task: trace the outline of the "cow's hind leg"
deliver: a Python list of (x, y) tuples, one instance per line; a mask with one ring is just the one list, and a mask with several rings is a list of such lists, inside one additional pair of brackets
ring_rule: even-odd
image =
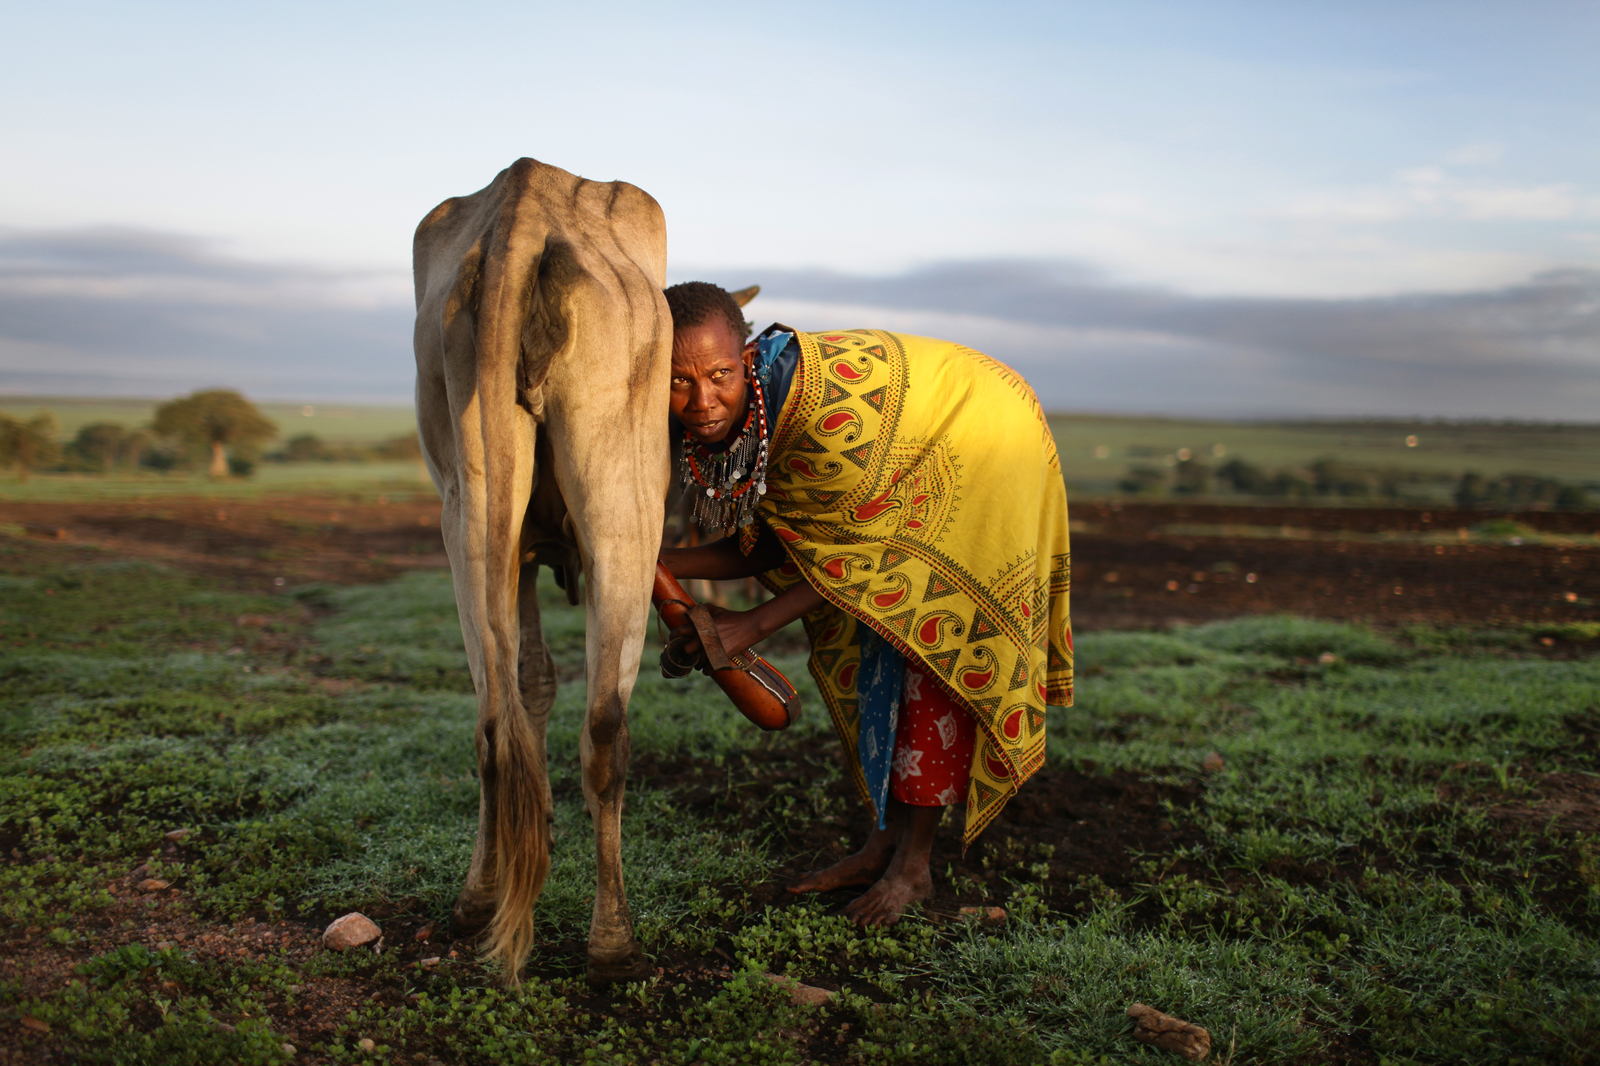
[(589, 485), (576, 509), (580, 540), (584, 543), (588, 703), (580, 741), (584, 795), (593, 822), (598, 877), (588, 947), (588, 977), (594, 983), (640, 980), (648, 973), (637, 943), (625, 895), (621, 855), (623, 798), (630, 745), (626, 711), (642, 652), (655, 554), (661, 519), (660, 495), (640, 501), (638, 490), (606, 493), (607, 480), (601, 477), (598, 489)]

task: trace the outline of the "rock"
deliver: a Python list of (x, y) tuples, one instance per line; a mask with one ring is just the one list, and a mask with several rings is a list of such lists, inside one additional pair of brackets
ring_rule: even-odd
[(986, 907), (966, 906), (959, 909), (960, 916), (965, 919), (978, 919), (989, 924), (1000, 924), (1006, 922), (1007, 912), (1003, 907), (995, 906)]
[(183, 828), (170, 831), (164, 834), (164, 839), (171, 842), (177, 843), (183, 841), (191, 834), (192, 830), (187, 828)]
[(435, 927), (434, 923), (428, 922), (418, 929), (414, 935), (414, 939), (418, 941), (427, 942), (431, 937), (435, 931)]
[(432, 968), (436, 966), (441, 962), (441, 958), (437, 956), (421, 960), (421, 966), (426, 969)]
[(361, 1038), (357, 1045), (362, 1051), (371, 1052), (375, 1050), (376, 1046), (375, 1042), (370, 1038)]
[(296, 1053), (297, 1049), (292, 1043), (284, 1043), (280, 1046), (280, 1050), (286, 1055), (292, 1058)]
[(51, 1029), (50, 1025), (46, 1022), (31, 1015), (23, 1015), (19, 1020), (21, 1025), (25, 1028), (38, 1033), (49, 1033)]
[(380, 937), (381, 931), (375, 923), (359, 912), (352, 912), (337, 919), (326, 928), (322, 936), (323, 945), (335, 951), (343, 951), (373, 942)]
[(1225, 766), (1225, 759), (1218, 753), (1213, 751), (1207, 753), (1202, 762), (1202, 768), (1206, 773), (1211, 774), (1221, 772)]
[(1135, 1021), (1133, 1034), (1136, 1039), (1174, 1053), (1190, 1061), (1200, 1061), (1206, 1058), (1211, 1048), (1211, 1039), (1208, 1031), (1201, 1027), (1162, 1013), (1142, 1003), (1136, 1003), (1127, 1008), (1127, 1015)]
[(770, 982), (788, 991), (793, 1004), (803, 1006), (819, 1006), (828, 1002), (835, 996), (834, 992), (818, 987), (806, 985), (786, 976), (768, 973), (767, 977)]
[(1338, 660), (1337, 654), (1330, 652), (1322, 652), (1317, 659), (1318, 663), (1324, 665), (1330, 665), (1336, 663)]
[(139, 887), (142, 891), (149, 892), (153, 892), (163, 890), (170, 887), (170, 882), (164, 880), (153, 878), (147, 878), (139, 883)]

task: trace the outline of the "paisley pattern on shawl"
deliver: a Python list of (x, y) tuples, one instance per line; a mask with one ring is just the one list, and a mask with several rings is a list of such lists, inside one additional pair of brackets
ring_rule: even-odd
[[(800, 361), (775, 429), (762, 517), (785, 545), (790, 560), (761, 578), (775, 592), (807, 579), (830, 603), (803, 619), (813, 648), (809, 665), (848, 753), (859, 752), (862, 626), (923, 665), (928, 676), (974, 714), (981, 732), (973, 757), (964, 840), (970, 843), (1044, 761), (1046, 707), (1072, 704), (1072, 641), (1068, 611), (1070, 558), (1065, 490), (1052, 436), (1032, 390), (1016, 372), (980, 352), (949, 342), (871, 330), (799, 333)], [(852, 774), (865, 800), (873, 793), (858, 757)]]

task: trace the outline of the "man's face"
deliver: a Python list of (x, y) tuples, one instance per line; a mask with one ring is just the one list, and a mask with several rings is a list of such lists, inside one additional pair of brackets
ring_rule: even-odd
[(672, 350), (671, 411), (685, 426), (692, 440), (704, 444), (720, 443), (737, 427), (742, 425), (747, 405), (746, 361), (741, 340), (734, 334), (729, 324), (719, 316), (697, 325), (675, 331)]

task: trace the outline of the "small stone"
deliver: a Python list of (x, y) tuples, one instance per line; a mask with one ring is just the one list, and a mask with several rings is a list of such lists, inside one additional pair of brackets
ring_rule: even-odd
[(977, 919), (989, 924), (999, 924), (1005, 922), (1008, 914), (1003, 907), (995, 906), (986, 907), (964, 906), (959, 909), (960, 916), (965, 919)]
[(171, 950), (173, 945), (170, 941), (159, 941), (155, 946), (158, 952), (163, 952)]
[(423, 968), (431, 968), (438, 965), (441, 961), (440, 957), (436, 956), (421, 960), (421, 964)]
[(352, 912), (337, 919), (326, 928), (322, 936), (323, 945), (335, 951), (343, 951), (370, 943), (378, 939), (381, 933), (377, 925), (364, 915), (357, 912)]
[(192, 830), (187, 828), (170, 831), (164, 834), (164, 839), (171, 842), (182, 842), (191, 834)]
[(289, 1043), (284, 1043), (280, 1046), (280, 1050), (287, 1056), (292, 1057), (296, 1054), (297, 1050), (293, 1044)]
[(31, 1015), (23, 1015), (19, 1020), (21, 1025), (25, 1028), (38, 1033), (49, 1033), (51, 1029), (50, 1025), (46, 1022)]
[(1225, 766), (1225, 759), (1218, 753), (1213, 751), (1208, 753), (1203, 759), (1202, 764), (1202, 769), (1207, 773), (1214, 774), (1222, 771)]
[(147, 878), (139, 883), (139, 887), (142, 891), (151, 892), (163, 890), (170, 887), (170, 883), (164, 880), (153, 878)]
[(216, 1031), (230, 1034), (236, 1032), (235, 1026), (219, 1021), (214, 1021), (214, 1027)]
[(428, 942), (435, 931), (435, 924), (430, 922), (418, 929), (414, 935), (415, 940), (423, 942)]
[(1325, 651), (1319, 655), (1318, 660), (1319, 664), (1326, 665), (1330, 665), (1337, 662), (1339, 657), (1334, 653)]
[(1165, 1014), (1141, 1003), (1136, 1003), (1127, 1008), (1127, 1015), (1135, 1020), (1133, 1034), (1136, 1039), (1171, 1052), (1191, 1061), (1201, 1061), (1208, 1055), (1211, 1048), (1211, 1039), (1208, 1031), (1199, 1026)]
[(768, 973), (767, 977), (770, 982), (788, 991), (792, 1003), (801, 1006), (820, 1006), (834, 998), (835, 993), (819, 987), (806, 985), (786, 976)]
[(458, 951), (452, 950), (448, 953), (448, 957), (452, 959), (458, 958)]
[(362, 1051), (371, 1052), (375, 1050), (376, 1046), (375, 1042), (370, 1038), (363, 1038), (359, 1040), (357, 1045)]

